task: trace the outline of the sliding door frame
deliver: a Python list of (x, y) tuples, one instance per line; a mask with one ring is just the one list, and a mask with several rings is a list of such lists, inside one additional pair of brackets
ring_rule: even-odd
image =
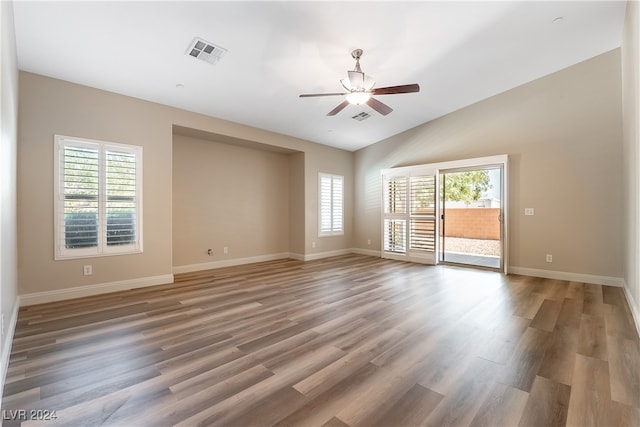
[[(505, 176), (503, 164), (488, 164), (490, 165), (475, 166), (450, 169), (440, 169), (440, 182), (442, 191), (440, 195), (440, 217), (442, 225), (439, 237), (441, 243), (439, 255), (439, 262), (455, 264), (483, 267), (498, 271), (504, 270), (505, 258), (505, 227), (502, 226), (506, 215), (504, 203), (505, 195), (505, 189), (504, 182)], [(446, 231), (446, 219), (447, 215), (446, 197), (444, 190), (446, 186), (446, 175), (474, 171), (483, 171), (498, 170), (500, 174), (500, 186), (499, 190), (500, 196), (500, 213), (498, 218), (500, 230), (499, 229), (500, 241), (500, 265), (497, 267), (490, 267), (468, 263), (449, 261), (445, 259), (446, 247), (444, 243)]]
[[(439, 177), (442, 172), (458, 169), (485, 168), (493, 166), (502, 168), (502, 193), (501, 208), (502, 220), (501, 225), (502, 245), (501, 249), (502, 265), (502, 270), (506, 275), (508, 272), (509, 258), (508, 243), (508, 223), (509, 219), (508, 210), (508, 155), (500, 155), (452, 161), (384, 169), (380, 171), (383, 188), (385, 177), (394, 177), (424, 175), (436, 174), (436, 212), (439, 212), (440, 188)], [(389, 258), (410, 261), (410, 259), (406, 256), (385, 252), (384, 241), (384, 234), (381, 234), (381, 253), (383, 258)], [(384, 233), (384, 187), (383, 189), (381, 211), (381, 231)], [(439, 227), (436, 227), (436, 263), (439, 263)]]

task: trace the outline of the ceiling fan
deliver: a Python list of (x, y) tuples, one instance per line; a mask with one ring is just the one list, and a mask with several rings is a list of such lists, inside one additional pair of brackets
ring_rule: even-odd
[(352, 104), (357, 105), (366, 104), (382, 115), (386, 115), (393, 111), (392, 108), (372, 97), (372, 95), (382, 95), (419, 92), (420, 89), (418, 84), (412, 84), (393, 86), (373, 89), (375, 82), (372, 77), (363, 73), (360, 66), (359, 60), (363, 53), (363, 49), (355, 49), (351, 54), (356, 61), (355, 68), (353, 71), (348, 71), (348, 77), (340, 81), (346, 92), (323, 93), (317, 94), (302, 94), (298, 96), (302, 97), (339, 96), (346, 95), (346, 99), (340, 104), (328, 113), (327, 116), (333, 116), (343, 110), (347, 105)]

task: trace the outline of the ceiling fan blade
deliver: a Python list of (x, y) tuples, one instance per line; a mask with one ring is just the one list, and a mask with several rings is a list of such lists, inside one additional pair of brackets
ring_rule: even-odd
[(333, 116), (335, 115), (341, 111), (348, 105), (349, 105), (349, 102), (345, 100), (340, 104), (328, 113), (327, 112), (327, 116)]
[(373, 98), (370, 98), (366, 103), (368, 105), (379, 113), (386, 116), (387, 115), (391, 112), (393, 111), (393, 109), (387, 105)]
[(316, 97), (329, 96), (333, 96), (346, 95), (346, 93), (324, 93), (320, 94), (302, 94), (298, 96), (302, 98), (309, 97)]
[(420, 88), (418, 84), (409, 84), (407, 85), (402, 85), (386, 87), (373, 89), (370, 92), (371, 94), (376, 95), (394, 94), (403, 93), (410, 93), (419, 92)]

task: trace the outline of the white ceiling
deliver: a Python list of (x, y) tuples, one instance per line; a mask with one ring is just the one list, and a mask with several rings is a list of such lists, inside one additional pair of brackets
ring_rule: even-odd
[[(14, 8), (19, 69), (192, 111), (353, 151), (491, 96), (620, 46), (626, 5), (624, 1), (472, 2), (445, 1), (381, 2), (228, 2), (216, 1), (68, 2), (52, 1), (39, 2), (15, 0)], [(355, 64), (349, 53), (355, 48), (363, 48), (362, 70), (376, 79), (376, 87), (418, 83), (422, 91), (411, 94), (381, 95), (377, 97), (395, 110), (385, 117), (365, 106), (349, 106), (335, 117), (325, 115), (342, 101), (342, 97), (298, 98), (301, 93), (341, 91), (340, 81)], [(194, 37), (199, 37), (229, 50), (219, 63), (213, 66), (185, 54)], [(372, 116), (361, 122), (350, 118), (365, 110)], [(559, 24), (551, 22), (558, 17), (564, 17)]]

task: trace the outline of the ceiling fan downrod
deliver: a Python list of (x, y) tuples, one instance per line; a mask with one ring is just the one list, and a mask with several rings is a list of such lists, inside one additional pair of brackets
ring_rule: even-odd
[(356, 63), (354, 71), (362, 73), (362, 71), (360, 65), (359, 60), (363, 53), (363, 50), (361, 49), (356, 49), (351, 52), (352, 57), (356, 60)]

